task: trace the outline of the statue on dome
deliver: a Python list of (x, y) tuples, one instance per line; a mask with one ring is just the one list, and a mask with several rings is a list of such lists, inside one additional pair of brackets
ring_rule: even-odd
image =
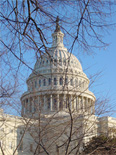
[(60, 31), (59, 20), (59, 16), (57, 16), (56, 21), (56, 28), (54, 32), (59, 32)]

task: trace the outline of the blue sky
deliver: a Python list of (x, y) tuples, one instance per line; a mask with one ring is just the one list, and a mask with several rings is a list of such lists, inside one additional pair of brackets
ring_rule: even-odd
[[(99, 97), (99, 96), (103, 97), (107, 97), (111, 100), (109, 101), (112, 106), (113, 104), (116, 111), (116, 29), (113, 30), (111, 30), (109, 35), (105, 36), (105, 40), (109, 43), (109, 46), (105, 49), (99, 50), (97, 49), (95, 54), (89, 56), (85, 55), (81, 55), (80, 58), (83, 68), (83, 69), (88, 76), (92, 74), (94, 75), (96, 72), (100, 72), (101, 70), (101, 73), (98, 79), (97, 78), (94, 84), (90, 90), (92, 90), (94, 92), (95, 96)], [(116, 117), (116, 112), (112, 115)], [(89, 68), (89, 69), (86, 68), (90, 67)]]

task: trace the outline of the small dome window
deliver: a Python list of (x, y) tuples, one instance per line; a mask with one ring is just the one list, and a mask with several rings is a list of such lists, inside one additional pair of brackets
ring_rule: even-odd
[(73, 86), (73, 79), (70, 79), (70, 85)]
[(51, 85), (51, 78), (49, 78), (48, 81), (48, 85)]
[(61, 86), (62, 84), (63, 86), (63, 78), (61, 77), (59, 82)]
[(46, 86), (46, 79), (44, 79), (43, 82), (43, 86)]
[(47, 105), (47, 109), (50, 109), (50, 99), (49, 97)]
[(37, 88), (37, 81), (35, 81), (35, 88)]
[(39, 87), (41, 87), (41, 80), (39, 80)]
[(57, 81), (55, 77), (54, 80), (54, 85), (57, 85)]

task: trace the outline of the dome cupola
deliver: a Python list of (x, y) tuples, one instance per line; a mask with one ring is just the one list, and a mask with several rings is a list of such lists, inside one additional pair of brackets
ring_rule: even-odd
[(57, 15), (56, 24), (56, 28), (53, 34), (52, 35), (52, 39), (53, 39), (52, 43), (52, 47), (53, 47), (62, 46), (60, 47), (65, 46), (63, 44), (63, 40), (64, 34), (61, 32), (59, 24), (59, 18)]

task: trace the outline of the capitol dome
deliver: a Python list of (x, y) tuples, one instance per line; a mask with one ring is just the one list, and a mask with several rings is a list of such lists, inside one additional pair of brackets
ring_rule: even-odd
[[(64, 34), (61, 32), (59, 24), (57, 18), (56, 23), (56, 28), (52, 36), (53, 39), (51, 48), (48, 49), (47, 52), (42, 55), (38, 59), (35, 64), (33, 72), (32, 72), (27, 80), (27, 82), (28, 90), (23, 94), (21, 98), (22, 106), (22, 115), (27, 116), (36, 117), (38, 116), (38, 112), (40, 112), (44, 114), (50, 114), (56, 112), (66, 112), (70, 109), (79, 113), (84, 112), (94, 113), (94, 107), (95, 97), (93, 93), (89, 91), (88, 86), (89, 88), (89, 80), (84, 72), (83, 73), (82, 67), (78, 59), (72, 54), (67, 51), (67, 48), (64, 47), (63, 40)], [(90, 107), (89, 109), (88, 111), (88, 107)]]
[(65, 66), (69, 65), (71, 68), (82, 71), (82, 67), (79, 61), (73, 54), (69, 53), (65, 47), (60, 47), (56, 46), (54, 49), (53, 47), (48, 50), (49, 54), (48, 56), (45, 54), (41, 56), (44, 57), (44, 60), (40, 59), (42, 58), (38, 59), (38, 61), (36, 63), (34, 68), (36, 71), (39, 70), (42, 65), (42, 63), (46, 63), (47, 66), (49, 64), (46, 62), (51, 61), (54, 63), (59, 63), (60, 66)]

